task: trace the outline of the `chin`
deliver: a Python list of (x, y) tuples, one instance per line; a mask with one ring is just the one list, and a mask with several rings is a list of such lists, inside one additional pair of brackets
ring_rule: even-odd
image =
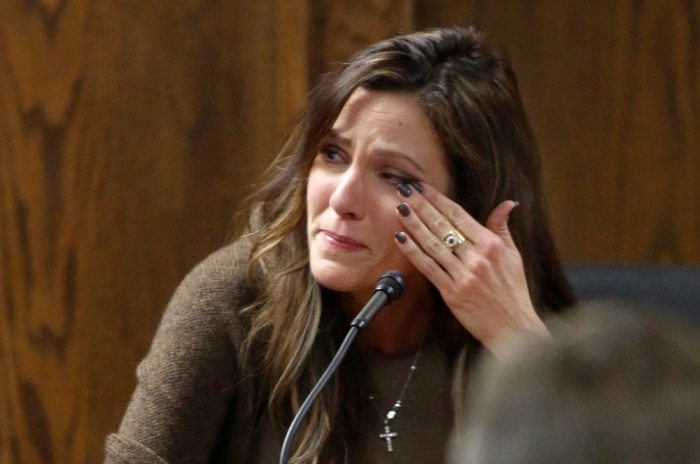
[(355, 267), (351, 268), (331, 262), (332, 263), (320, 263), (315, 265), (311, 264), (311, 272), (315, 280), (322, 286), (331, 290), (341, 292), (360, 292), (369, 290), (373, 290), (375, 283), (382, 274), (377, 274), (375, 279), (373, 270), (362, 269)]

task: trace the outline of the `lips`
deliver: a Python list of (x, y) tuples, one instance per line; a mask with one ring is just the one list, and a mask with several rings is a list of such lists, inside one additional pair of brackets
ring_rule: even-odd
[(334, 233), (327, 230), (320, 230), (320, 232), (327, 243), (333, 247), (351, 251), (354, 250), (359, 250), (367, 247), (362, 243), (345, 236)]

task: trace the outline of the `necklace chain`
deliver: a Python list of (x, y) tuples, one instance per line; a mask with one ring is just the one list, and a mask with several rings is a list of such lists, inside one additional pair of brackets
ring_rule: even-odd
[[(388, 411), (383, 420), (383, 433), (379, 433), (379, 438), (385, 440), (388, 452), (393, 452), (393, 439), (398, 437), (397, 433), (392, 431), (390, 422), (396, 417), (398, 411), (402, 406), (403, 398), (414, 373), (417, 368), (417, 362), (421, 351), (422, 343), (417, 351), (406, 379), (400, 391), (399, 395), (392, 408)], [(369, 397), (381, 418), (381, 413), (374, 401), (374, 396)]]

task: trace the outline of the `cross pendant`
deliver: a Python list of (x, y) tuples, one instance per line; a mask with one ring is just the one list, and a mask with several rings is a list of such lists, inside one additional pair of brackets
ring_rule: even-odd
[(385, 424), (384, 427), (384, 433), (380, 434), (379, 437), (386, 440), (387, 449), (389, 452), (393, 452), (393, 444), (392, 439), (398, 436), (399, 435), (395, 432), (391, 432), (389, 424)]

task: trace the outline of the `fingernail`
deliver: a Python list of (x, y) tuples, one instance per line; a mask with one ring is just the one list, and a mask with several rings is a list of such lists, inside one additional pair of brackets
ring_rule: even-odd
[(399, 212), (403, 217), (407, 217), (410, 213), (410, 210), (408, 206), (404, 203), (400, 203), (397, 207), (397, 208)]
[(514, 205), (515, 207), (520, 206), (520, 202), (518, 201), (514, 201), (515, 205)]
[(414, 181), (410, 183), (418, 192), (423, 193), (424, 189), (424, 188), (421, 182), (419, 181)]
[(399, 242), (403, 244), (406, 242), (407, 238), (405, 234), (405, 233), (398, 231), (400, 232), (396, 232), (394, 236)]
[(406, 184), (401, 183), (397, 185), (397, 189), (402, 196), (406, 198), (410, 196), (412, 192), (410, 188), (407, 184)]

